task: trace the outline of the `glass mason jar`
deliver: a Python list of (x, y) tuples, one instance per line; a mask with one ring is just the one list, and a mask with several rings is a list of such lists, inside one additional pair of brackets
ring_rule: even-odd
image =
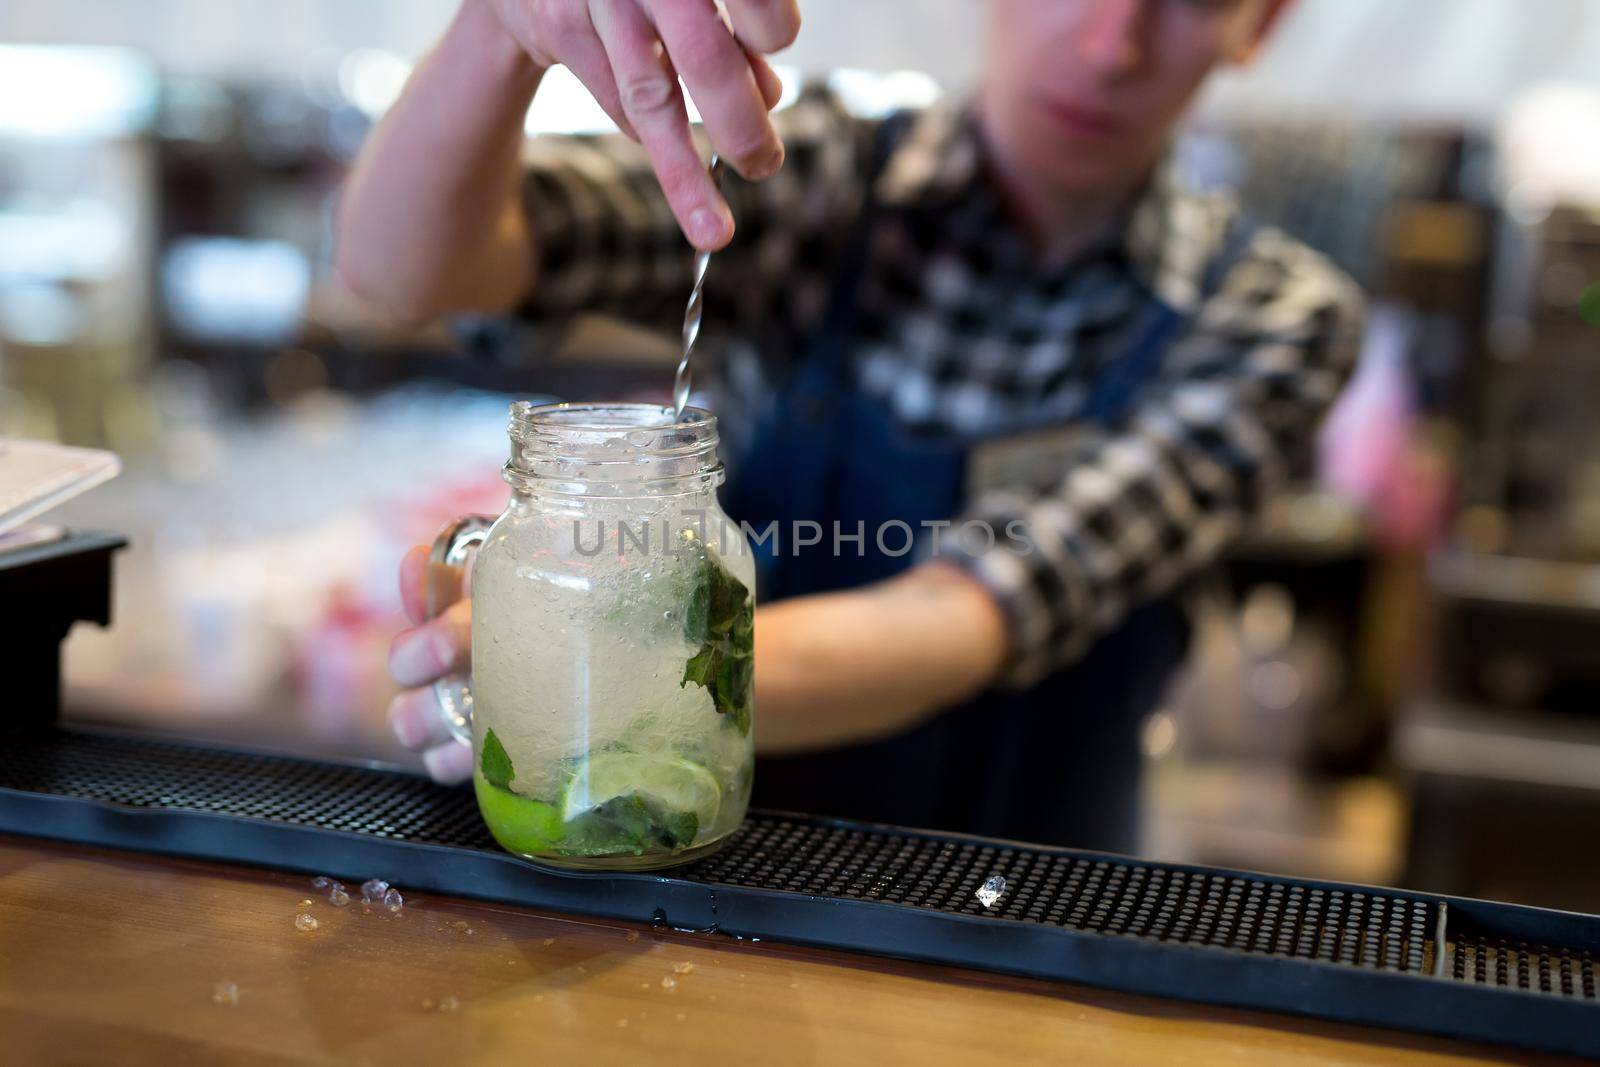
[(715, 494), (723, 479), (715, 416), (693, 408), (675, 422), (670, 408), (637, 404), (562, 404), (538, 407), (513, 404), (506, 478), (514, 493), (498, 520), (464, 519), (443, 533), (434, 548), (429, 611), (441, 609), (459, 588), (446, 579), (472, 553), (472, 674), (470, 691), (460, 678), (439, 683), (440, 700), (455, 729), (474, 744), (473, 779), (480, 809), (495, 838), (509, 851), (552, 864), (593, 869), (645, 869), (683, 862), (715, 850), (743, 821), (752, 783), (754, 561), (741, 529), (722, 512)]

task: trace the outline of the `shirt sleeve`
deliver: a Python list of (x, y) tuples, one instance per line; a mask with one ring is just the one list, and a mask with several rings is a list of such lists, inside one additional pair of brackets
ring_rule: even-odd
[(962, 520), (986, 522), (996, 535), (993, 545), (964, 551), (958, 538), (949, 555), (996, 594), (1011, 624), (1012, 658), (1005, 684), (1025, 686), (1074, 661), (1141, 603), (1165, 594), (1213, 561), (1246, 527), (1268, 496), (1286, 479), (1292, 461), (1309, 450), (1317, 425), (1350, 374), (1359, 351), (1364, 305), (1358, 289), (1322, 257), (1278, 232), (1266, 229), (1254, 238), (1248, 253), (1205, 302), (1192, 330), (1166, 357), (1160, 378), (1141, 394), (1130, 418), (1118, 428), (1095, 433), (1060, 479), (1043, 491), (1000, 490), (981, 497)]
[[(536, 138), (526, 149), (522, 197), (538, 259), (535, 288), (519, 310), (522, 317), (536, 322), (596, 310), (648, 327), (677, 330), (690, 287), (694, 252), (680, 231), (641, 146), (619, 134)], [(784, 168), (765, 183), (747, 183), (729, 170), (722, 185), (735, 218), (735, 240), (714, 257), (706, 280), (707, 318), (739, 325), (762, 322), (795, 264), (817, 257), (816, 247), (837, 237), (860, 209), (871, 124), (849, 115), (835, 96), (809, 88), (794, 105), (773, 115), (787, 152)]]

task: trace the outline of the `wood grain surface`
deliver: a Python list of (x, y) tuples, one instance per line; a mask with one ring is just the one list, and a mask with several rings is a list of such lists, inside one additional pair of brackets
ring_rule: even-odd
[[(355, 903), (338, 909), (303, 876), (0, 838), (0, 1062), (21, 1064), (232, 1063), (303, 1062), (388, 1065), (417, 1063), (954, 1064), (1376, 1064), (1555, 1063), (1555, 1059), (1393, 1033), (1195, 1006), (958, 970), (547, 915), (526, 910), (413, 894), (396, 917)], [(300, 913), (316, 919), (315, 929), (297, 929)]]

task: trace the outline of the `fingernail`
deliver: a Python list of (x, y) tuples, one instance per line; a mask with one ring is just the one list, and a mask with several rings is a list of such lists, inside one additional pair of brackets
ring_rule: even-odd
[(727, 219), (721, 213), (708, 208), (700, 208), (692, 212), (690, 219), (690, 226), (695, 242), (704, 245), (713, 245), (721, 243), (725, 236), (727, 228)]

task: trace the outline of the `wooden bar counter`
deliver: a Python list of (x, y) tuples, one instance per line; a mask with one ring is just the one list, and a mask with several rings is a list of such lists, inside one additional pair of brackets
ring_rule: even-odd
[[(336, 909), (306, 876), (94, 850), (13, 837), (0, 839), (0, 1062), (20, 1064), (234, 1063), (293, 1062), (388, 1065), (417, 1063), (952, 1064), (1373, 1064), (1556, 1063), (1554, 1058), (1400, 1034), (1189, 1005), (951, 969), (558, 916), (411, 893), (397, 916), (362, 906), (357, 885), (350, 906)], [(316, 918), (314, 929), (297, 928), (300, 913)]]

